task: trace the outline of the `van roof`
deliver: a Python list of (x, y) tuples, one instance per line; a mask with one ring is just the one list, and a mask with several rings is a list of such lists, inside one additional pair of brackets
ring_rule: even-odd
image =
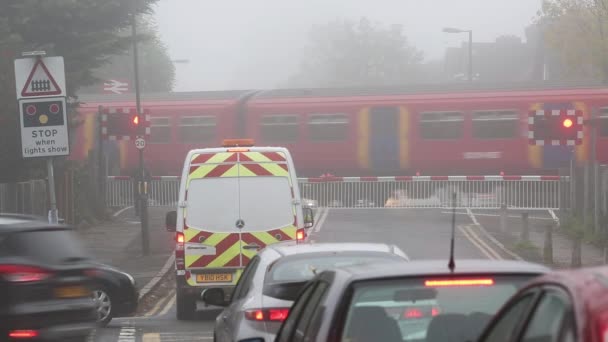
[(269, 147), (257, 146), (252, 146), (250, 147), (222, 147), (206, 148), (194, 149), (189, 151), (188, 155), (210, 153), (217, 153), (226, 152), (229, 150), (237, 150), (241, 151), (242, 149), (246, 149), (251, 152), (279, 152), (289, 154), (289, 150), (284, 147), (273, 147), (267, 146)]

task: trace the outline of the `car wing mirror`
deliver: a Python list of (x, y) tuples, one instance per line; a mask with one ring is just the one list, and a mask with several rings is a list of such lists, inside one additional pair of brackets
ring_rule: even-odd
[(177, 221), (177, 212), (175, 211), (171, 211), (166, 214), (166, 220), (165, 224), (166, 230), (170, 232), (174, 232), (176, 231)]
[(314, 216), (313, 211), (312, 209), (307, 207), (308, 208), (303, 208), (304, 220), (305, 229), (306, 228), (310, 228), (314, 226)]
[(215, 306), (224, 307), (228, 306), (229, 302), (226, 299), (225, 291), (221, 288), (210, 288), (204, 290), (201, 296), (202, 301), (207, 304)]

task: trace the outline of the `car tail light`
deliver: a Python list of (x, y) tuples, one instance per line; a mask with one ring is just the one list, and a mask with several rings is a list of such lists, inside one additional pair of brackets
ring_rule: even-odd
[(37, 267), (21, 265), (0, 265), (0, 276), (10, 282), (33, 282), (45, 280), (51, 276), (51, 272), (47, 270)]
[(9, 332), (9, 337), (13, 339), (29, 339), (38, 337), (39, 333), (35, 330), (13, 330)]
[(99, 277), (101, 275), (101, 271), (97, 269), (88, 269), (84, 271), (84, 274), (89, 277)]
[(284, 321), (287, 317), (289, 313), (289, 308), (271, 308), (269, 309), (251, 309), (245, 311), (245, 318), (249, 320), (258, 321), (269, 321), (280, 322)]
[(296, 238), (297, 242), (302, 242), (304, 241), (306, 237), (306, 233), (304, 229), (298, 229), (296, 233)]
[(466, 279), (441, 279), (425, 280), (425, 287), (446, 287), (469, 286), (490, 286), (494, 285), (494, 280), (490, 278), (470, 278)]
[(416, 319), (427, 318), (437, 316), (440, 312), (438, 308), (437, 307), (433, 307), (429, 309), (428, 307), (423, 307), (419, 308), (410, 308), (406, 309), (403, 313), (403, 319)]

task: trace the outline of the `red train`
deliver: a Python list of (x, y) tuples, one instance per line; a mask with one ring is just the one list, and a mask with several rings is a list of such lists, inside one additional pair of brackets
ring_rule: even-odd
[[(143, 107), (150, 111), (151, 133), (145, 152), (146, 164), (153, 175), (179, 175), (187, 151), (193, 148), (219, 146), (224, 138), (245, 137), (255, 139), (257, 145), (284, 145), (292, 151), (300, 177), (314, 177), (326, 173), (345, 176), (430, 175), (530, 174), (556, 174), (557, 168), (566, 166), (573, 160), (578, 163), (590, 159), (590, 129), (585, 127), (583, 143), (575, 147), (547, 146), (531, 146), (528, 142), (528, 113), (532, 110), (572, 109), (581, 110), (587, 119), (595, 110), (602, 119), (598, 130), (597, 157), (602, 163), (608, 160), (608, 120), (608, 88), (594, 87), (553, 87), (545, 86), (491, 87), (486, 85), (440, 87), (363, 90), (351, 89), (326, 89), (174, 93), (143, 96)], [(98, 106), (113, 107), (134, 107), (133, 96), (81, 96), (80, 114), (83, 122), (72, 139), (74, 143), (72, 158), (83, 159), (95, 145)], [(132, 141), (107, 143), (113, 174), (129, 174), (138, 164), (137, 152)]]

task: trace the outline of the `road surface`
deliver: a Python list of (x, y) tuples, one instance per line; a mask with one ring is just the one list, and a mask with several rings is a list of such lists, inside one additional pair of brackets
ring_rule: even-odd
[[(362, 209), (332, 209), (318, 211), (316, 226), (310, 232), (310, 239), (316, 242), (371, 242), (392, 243), (402, 249), (410, 259), (445, 259), (447, 264), (448, 260), (452, 217), (449, 211), (438, 210)], [(171, 294), (160, 306), (156, 314), (146, 317), (116, 319), (107, 327), (96, 331), (93, 341), (148, 342), (213, 341), (213, 321), (219, 310), (200, 310), (198, 320), (188, 322), (176, 321), (175, 314), (174, 294)], [(470, 216), (461, 214), (456, 216), (455, 258), (502, 258), (500, 252), (471, 228), (473, 224)]]

